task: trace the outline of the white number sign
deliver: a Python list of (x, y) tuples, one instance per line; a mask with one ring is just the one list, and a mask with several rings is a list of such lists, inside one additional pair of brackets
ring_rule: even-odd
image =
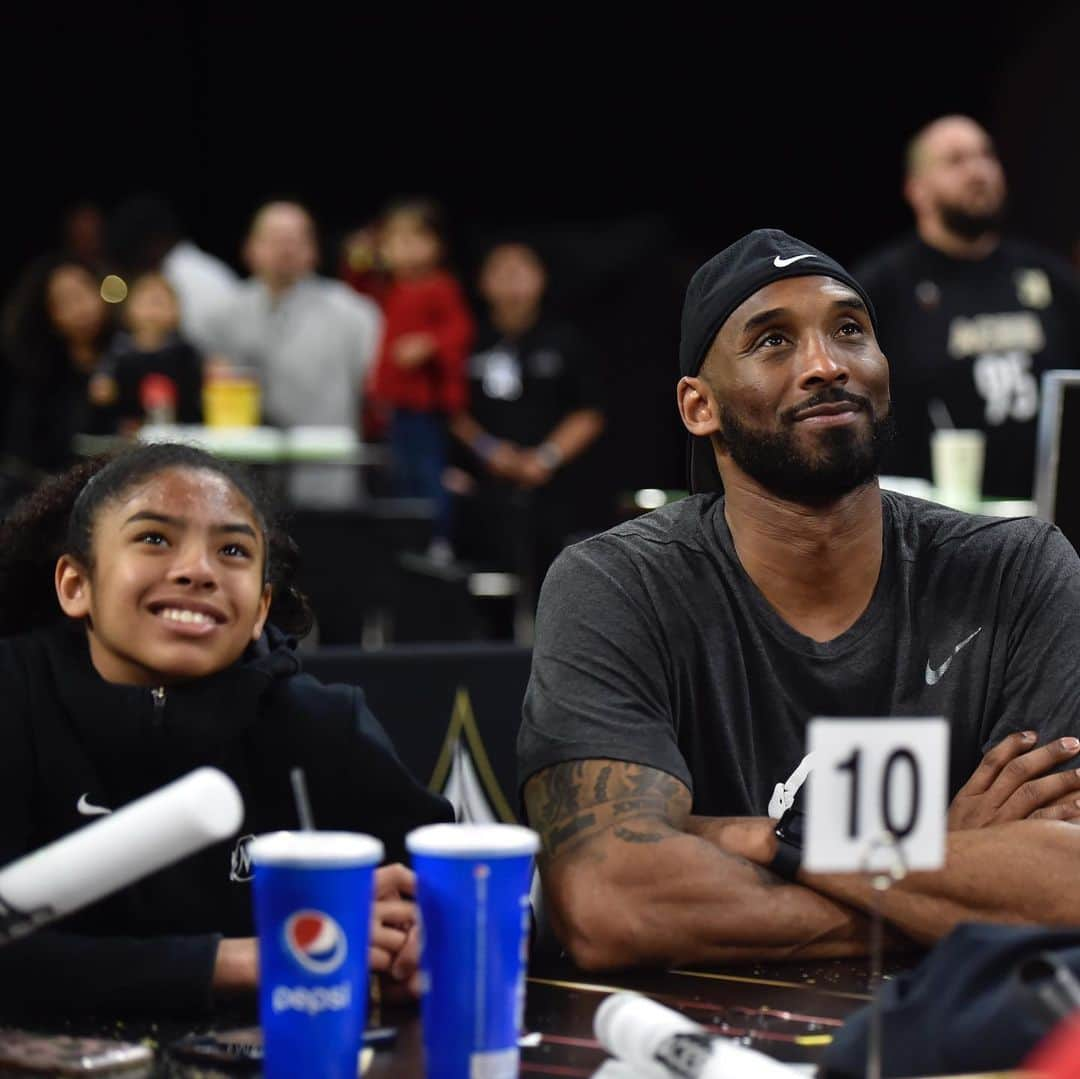
[(808, 750), (815, 755), (806, 808), (804, 867), (812, 872), (855, 872), (889, 870), (896, 856), (882, 840), (890, 833), (898, 843), (907, 869), (933, 870), (944, 865), (947, 792), (948, 724), (943, 718), (846, 719), (816, 718), (808, 726)]

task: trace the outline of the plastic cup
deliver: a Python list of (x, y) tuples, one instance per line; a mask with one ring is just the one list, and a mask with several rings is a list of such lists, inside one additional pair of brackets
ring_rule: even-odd
[(936, 498), (945, 504), (964, 509), (974, 508), (980, 502), (985, 454), (986, 433), (972, 429), (938, 429), (931, 434), (931, 459), (933, 480)]
[(204, 421), (207, 426), (217, 428), (252, 427), (259, 424), (261, 405), (260, 384), (254, 376), (240, 371), (216, 374), (204, 381), (202, 392)]
[(516, 1079), (519, 1060), (518, 1040), (523, 1020), (530, 917), (529, 895), (533, 857), (539, 847), (539, 835), (527, 828), (506, 824), (436, 824), (414, 830), (405, 839), (416, 875), (422, 931), (421, 968), (423, 987), (421, 1010), (426, 1076), (431, 1079)]
[(383, 844), (373, 837), (355, 832), (276, 832), (256, 838), (250, 847), (254, 868), (254, 899), (260, 963), (259, 1013), (264, 1039), (263, 1075), (268, 1079), (355, 1079), (366, 1018), (369, 972), (368, 957), (374, 870), (383, 857)]

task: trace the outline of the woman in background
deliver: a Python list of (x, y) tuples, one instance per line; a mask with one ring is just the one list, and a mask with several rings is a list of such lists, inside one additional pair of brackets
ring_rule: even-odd
[(3, 443), (10, 463), (24, 475), (28, 488), (44, 473), (56, 472), (74, 461), (74, 436), (78, 433), (100, 433), (109, 429), (106, 402), (93, 400), (101, 385), (92, 381), (115, 328), (108, 305), (102, 298), (98, 270), (72, 254), (44, 255), (29, 266), (12, 295), (5, 317), (5, 349), (8, 357), (9, 385)]

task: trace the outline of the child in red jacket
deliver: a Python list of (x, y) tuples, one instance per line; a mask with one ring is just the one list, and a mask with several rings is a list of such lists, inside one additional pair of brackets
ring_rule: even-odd
[(433, 499), (437, 508), (432, 553), (449, 556), (449, 497), (441, 480), (447, 462), (447, 419), (463, 410), (467, 403), (467, 377), (465, 368), (474, 335), (474, 323), (458, 281), (441, 265), (446, 250), (440, 210), (431, 202), (417, 200), (394, 203), (384, 214), (379, 229), (380, 254), (392, 278), (383, 298), (385, 327), (371, 388), (372, 397), (389, 413), (389, 439), (394, 459), (396, 490), (401, 496)]

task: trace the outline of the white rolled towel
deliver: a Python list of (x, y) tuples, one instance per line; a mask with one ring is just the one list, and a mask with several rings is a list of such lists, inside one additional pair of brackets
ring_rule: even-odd
[(604, 1074), (606, 1079), (674, 1079), (692, 1075), (696, 1079), (789, 1079), (801, 1073), (765, 1055), (727, 1038), (709, 1033), (701, 1025), (639, 993), (624, 991), (607, 996), (598, 1007), (594, 1020), (595, 1033), (602, 1046), (630, 1071)]
[(0, 869), (0, 944), (82, 908), (213, 843), (237, 834), (245, 811), (239, 790), (229, 777), (217, 769), (204, 767), (193, 772)]

